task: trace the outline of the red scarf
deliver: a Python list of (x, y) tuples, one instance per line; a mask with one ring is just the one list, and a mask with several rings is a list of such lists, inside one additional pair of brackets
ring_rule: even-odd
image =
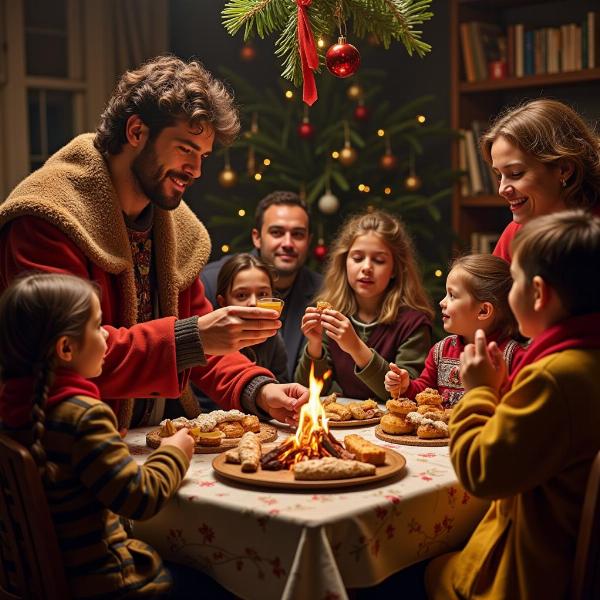
[(591, 313), (568, 318), (546, 330), (534, 340), (523, 354), (516, 356), (513, 365), (513, 370), (509, 379), (511, 385), (522, 368), (548, 355), (571, 349), (600, 349), (600, 313)]
[[(22, 427), (31, 422), (31, 417), (34, 380), (32, 376), (7, 379), (0, 389), (0, 420), (3, 424), (12, 428)], [(69, 369), (60, 368), (56, 370), (53, 384), (49, 391), (46, 405), (47, 409), (69, 398), (80, 395), (100, 399), (99, 389), (94, 383)]]

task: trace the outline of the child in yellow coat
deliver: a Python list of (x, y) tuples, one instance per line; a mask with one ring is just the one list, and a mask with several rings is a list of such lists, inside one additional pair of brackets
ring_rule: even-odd
[(511, 374), (509, 391), (501, 397), (506, 370), (495, 342), (488, 344), (482, 330), (477, 332), (474, 344), (467, 345), (461, 357), (461, 376), (467, 392), (455, 409), (450, 422), (451, 461), (463, 486), (475, 496), (493, 500), (489, 510), (462, 551), (437, 557), (427, 568), (426, 585), (429, 598), (449, 600), (454, 598), (548, 600), (568, 597), (583, 496), (592, 460), (600, 449), (600, 287), (598, 272), (600, 261), (600, 219), (576, 210), (541, 217), (525, 225), (513, 240), (511, 272), (514, 282), (508, 299), (522, 334), (533, 341)]

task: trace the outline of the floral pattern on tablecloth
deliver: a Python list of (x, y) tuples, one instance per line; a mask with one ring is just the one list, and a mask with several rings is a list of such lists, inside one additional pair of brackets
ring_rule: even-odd
[[(465, 540), (485, 511), (487, 503), (472, 497), (460, 486), (451, 466), (447, 447), (425, 447), (382, 444), (374, 436), (372, 427), (353, 431), (374, 442), (403, 454), (408, 462), (404, 477), (365, 487), (304, 491), (274, 490), (250, 487), (216, 478), (210, 465), (215, 455), (205, 454), (194, 455), (189, 471), (178, 493), (160, 514), (145, 523), (136, 523), (135, 534), (152, 545), (166, 558), (201, 568), (238, 596), (258, 599), (347, 597), (345, 588), (369, 586), (414, 563), (453, 549)], [(145, 429), (128, 432), (126, 439), (136, 460), (141, 463), (151, 450), (145, 446)], [(314, 573), (312, 555), (315, 551), (320, 557), (320, 573)]]

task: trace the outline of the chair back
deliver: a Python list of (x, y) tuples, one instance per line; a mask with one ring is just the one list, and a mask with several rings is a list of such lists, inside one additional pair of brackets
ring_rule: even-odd
[(578, 536), (574, 565), (571, 595), (572, 600), (590, 600), (600, 598), (600, 451), (593, 461), (588, 480), (584, 500)]
[(0, 599), (36, 599), (61, 600), (68, 599), (70, 595), (61, 554), (44, 489), (36, 464), (28, 449), (8, 436), (0, 433)]

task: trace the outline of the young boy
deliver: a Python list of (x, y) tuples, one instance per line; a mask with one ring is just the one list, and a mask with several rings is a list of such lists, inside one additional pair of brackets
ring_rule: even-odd
[(600, 448), (600, 241), (600, 219), (579, 211), (569, 211), (538, 218), (524, 226), (513, 240), (511, 272), (514, 282), (508, 299), (523, 335), (532, 339), (531, 344), (511, 375), (509, 392), (501, 396), (506, 370), (496, 344), (487, 344), (483, 331), (476, 332), (475, 343), (466, 347), (461, 359), (461, 376), (467, 392), (455, 409), (450, 422), (451, 460), (461, 482), (472, 495), (493, 500), (490, 508), (462, 551), (435, 558), (426, 571), (426, 586), (430, 598), (447, 600), (457, 598), (543, 600), (565, 598), (568, 594), (583, 496), (591, 463)]

